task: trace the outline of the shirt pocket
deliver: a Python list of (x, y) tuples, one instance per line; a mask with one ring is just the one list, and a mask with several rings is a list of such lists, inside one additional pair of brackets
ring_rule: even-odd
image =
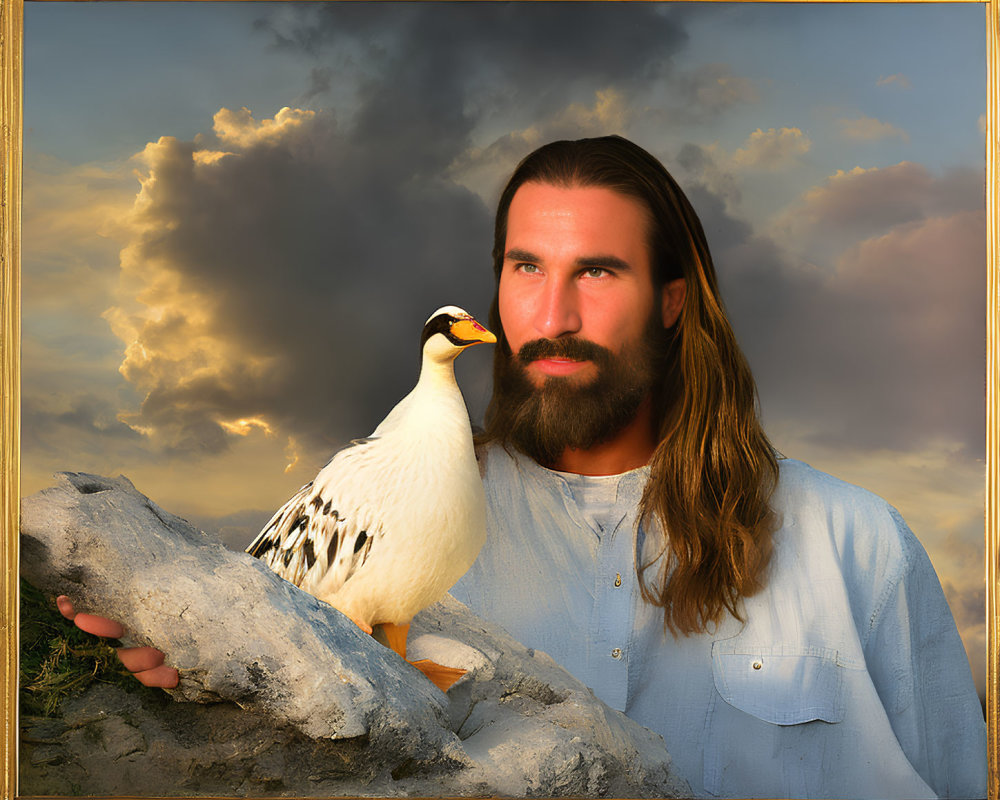
[(839, 663), (837, 651), (811, 647), (775, 646), (762, 648), (748, 642), (722, 640), (712, 643), (712, 669), (716, 693), (708, 713), (704, 755), (704, 788), (709, 794), (724, 797), (815, 797), (818, 778), (831, 770), (845, 768), (838, 760), (838, 735), (832, 735), (831, 724), (845, 720), (844, 666)]
[(845, 710), (843, 687), (845, 667), (839, 662), (837, 650), (813, 647), (769, 647), (761, 648), (730, 641), (715, 641), (712, 650), (713, 677), (718, 694), (729, 705), (768, 723), (785, 726), (818, 720), (828, 723), (843, 721)]

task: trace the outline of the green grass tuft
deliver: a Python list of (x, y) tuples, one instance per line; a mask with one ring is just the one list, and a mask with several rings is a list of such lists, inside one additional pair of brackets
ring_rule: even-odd
[(104, 640), (81, 631), (57, 611), (54, 601), (22, 579), (20, 583), (20, 708), (22, 714), (37, 716), (55, 716), (63, 700), (81, 692), (97, 681), (115, 683), (130, 691), (141, 689), (141, 685), (121, 664), (115, 652), (116, 640)]

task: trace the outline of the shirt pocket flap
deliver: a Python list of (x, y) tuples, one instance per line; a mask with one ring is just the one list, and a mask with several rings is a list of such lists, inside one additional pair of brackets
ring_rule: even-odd
[(784, 649), (779, 652), (763, 650), (753, 651), (722, 641), (713, 642), (712, 658), (714, 683), (721, 697), (730, 705), (767, 722), (779, 725), (793, 725), (815, 720), (833, 723), (842, 721), (845, 711), (842, 690), (844, 667), (838, 663), (836, 651), (812, 648), (794, 652)]

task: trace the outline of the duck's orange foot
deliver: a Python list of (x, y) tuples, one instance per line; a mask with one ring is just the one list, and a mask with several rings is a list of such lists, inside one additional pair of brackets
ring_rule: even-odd
[(438, 688), (445, 692), (467, 672), (467, 670), (441, 665), (427, 659), (422, 659), (414, 662), (408, 662), (423, 673)]
[(373, 635), (373, 630), (372, 626), (362, 620), (356, 618), (350, 615), (345, 612), (341, 612), (346, 616), (353, 622), (365, 633), (369, 635)]

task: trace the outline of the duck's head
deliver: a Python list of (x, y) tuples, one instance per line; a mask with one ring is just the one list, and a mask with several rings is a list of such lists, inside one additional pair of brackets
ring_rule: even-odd
[(496, 337), (464, 310), (455, 306), (444, 306), (433, 313), (424, 324), (421, 339), (421, 348), (423, 353), (432, 356), (437, 360), (453, 359), (466, 348), (481, 343), (496, 343)]

